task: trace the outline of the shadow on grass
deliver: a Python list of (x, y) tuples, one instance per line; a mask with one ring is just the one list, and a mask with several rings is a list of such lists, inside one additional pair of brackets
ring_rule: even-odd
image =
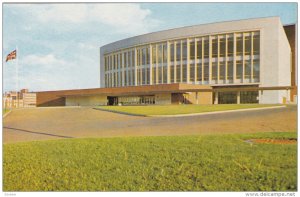
[(57, 135), (53, 134), (40, 132), (31, 131), (22, 129), (7, 127), (3, 127), (4, 129), (8, 129), (20, 132), (23, 132), (35, 134), (44, 135), (56, 137), (67, 138), (72, 138), (74, 137), (68, 136)]

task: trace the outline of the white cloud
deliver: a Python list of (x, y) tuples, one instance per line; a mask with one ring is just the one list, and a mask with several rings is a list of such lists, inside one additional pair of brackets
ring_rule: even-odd
[[(79, 28), (81, 27), (77, 25), (81, 25), (91, 22), (97, 24), (101, 24), (108, 25), (112, 27), (114, 32), (122, 33), (135, 34), (146, 33), (150, 31), (161, 24), (161, 21), (157, 20), (151, 18), (151, 10), (142, 8), (139, 4), (129, 3), (96, 3), (94, 4), (42, 4), (27, 6), (29, 5), (22, 6), (22, 5), (14, 5), (13, 9), (14, 8), (21, 12), (25, 12), (27, 17), (39, 23), (48, 25), (52, 23), (59, 23), (78, 24), (74, 27)], [(63, 25), (59, 30), (71, 30)], [(39, 28), (39, 25), (35, 26)]]
[(38, 55), (32, 54), (34, 55), (29, 55), (24, 57), (20, 62), (23, 64), (28, 65), (39, 65), (43, 66), (56, 65), (66, 65), (67, 63), (66, 61), (58, 59), (52, 54), (44, 55)]

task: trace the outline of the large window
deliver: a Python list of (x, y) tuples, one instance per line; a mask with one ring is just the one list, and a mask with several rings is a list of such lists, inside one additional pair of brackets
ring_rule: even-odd
[(231, 35), (227, 40), (228, 44), (227, 45), (228, 49), (227, 47), (227, 53), (228, 57), (232, 57), (233, 56), (234, 46), (233, 39), (233, 35)]
[(190, 65), (190, 81), (193, 82), (194, 82), (195, 78), (195, 66), (192, 62)]
[(181, 44), (179, 40), (176, 44), (176, 61), (180, 61), (181, 59)]
[(161, 84), (162, 82), (162, 66), (159, 66), (158, 69), (158, 83)]
[(251, 77), (251, 61), (249, 60), (245, 60), (245, 79), (250, 79)]
[(153, 46), (152, 49), (152, 64), (156, 64), (156, 46)]
[(254, 79), (259, 80), (260, 70), (259, 59), (255, 59), (257, 60), (253, 60), (253, 77)]
[(255, 55), (259, 55), (260, 51), (260, 40), (259, 35), (254, 35), (253, 40), (253, 54)]
[(174, 65), (170, 65), (170, 77), (171, 83), (174, 83), (175, 82), (174, 73)]
[(218, 77), (217, 62), (213, 62), (212, 65), (212, 80), (217, 80), (218, 78)]
[(182, 44), (182, 58), (183, 60), (187, 60), (187, 44), (188, 43), (184, 42)]
[(227, 79), (229, 80), (233, 80), (233, 63), (234, 62), (230, 61), (226, 64), (229, 64), (226, 66), (228, 66), (227, 70), (228, 69)]
[(236, 104), (237, 102), (237, 92), (219, 92), (218, 95), (218, 103), (221, 104)]
[(219, 39), (220, 49), (220, 51), (219, 54), (220, 52), (219, 56), (221, 57), (225, 57), (226, 49), (226, 43), (225, 34), (223, 37)]
[(243, 71), (243, 66), (242, 61), (236, 61), (236, 79), (242, 79)]
[(156, 84), (156, 68), (154, 65), (152, 68), (152, 83), (155, 84)]
[(241, 92), (240, 93), (240, 102), (241, 104), (254, 103), (258, 103), (258, 91), (243, 91)]
[(166, 63), (167, 63), (167, 44), (163, 44), (163, 62)]
[(224, 80), (225, 78), (226, 73), (225, 62), (219, 62), (219, 66), (220, 74), (219, 73), (220, 77), (219, 75), (220, 80)]
[(212, 40), (212, 56), (213, 58), (218, 57), (218, 41), (217, 37), (214, 37)]
[(183, 64), (182, 69), (182, 82), (187, 82), (187, 65), (185, 64)]
[(243, 53), (243, 38), (241, 34), (238, 34), (236, 38), (236, 54), (237, 56), (241, 56)]
[(174, 62), (174, 45), (172, 42), (170, 45), (170, 61), (173, 62)]
[(176, 81), (177, 83), (181, 82), (181, 69), (179, 64), (177, 65), (176, 66)]
[(168, 74), (167, 69), (167, 65), (164, 65), (163, 68), (163, 83), (167, 83)]
[(208, 81), (209, 79), (209, 63), (207, 62), (205, 63), (204, 64), (204, 81)]
[(202, 39), (201, 37), (199, 41), (197, 41), (197, 59), (202, 59)]
[(202, 63), (197, 63), (197, 81), (202, 81)]
[(207, 37), (204, 41), (204, 58), (209, 58), (209, 38)]
[(190, 42), (190, 59), (193, 60), (195, 59), (195, 42)]
[(245, 35), (245, 55), (250, 55), (251, 53), (251, 36), (247, 35), (246, 37)]

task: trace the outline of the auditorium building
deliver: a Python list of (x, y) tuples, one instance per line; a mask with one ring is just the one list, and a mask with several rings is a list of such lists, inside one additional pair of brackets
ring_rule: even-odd
[(296, 75), (295, 40), (296, 25), (289, 25), (283, 26), (279, 17), (268, 17), (215, 23), (178, 28), (146, 34), (129, 38), (105, 45), (100, 48), (100, 88), (37, 92), (37, 106), (83, 106), (112, 105), (175, 104), (238, 104), (253, 103), (270, 104), (295, 102), (297, 93)]

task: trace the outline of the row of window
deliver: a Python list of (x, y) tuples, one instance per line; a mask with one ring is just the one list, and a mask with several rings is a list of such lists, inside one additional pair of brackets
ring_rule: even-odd
[[(168, 73), (168, 67), (165, 65), (157, 67), (152, 67), (152, 74), (149, 67), (142, 67), (138, 68), (136, 73), (137, 77), (137, 85), (145, 85), (150, 84), (150, 78), (152, 78), (152, 84), (159, 84), (168, 83), (168, 75), (170, 78), (170, 83), (184, 83), (188, 82), (190, 83), (205, 84), (209, 84), (209, 63), (205, 63), (203, 64), (200, 63), (196, 64), (190, 64), (190, 71), (188, 77), (187, 69), (187, 65), (170, 65), (170, 69)], [(248, 82), (259, 82), (259, 59), (255, 59), (253, 62), (253, 66), (251, 66), (251, 61), (246, 60), (243, 67), (243, 61), (236, 61), (236, 72), (235, 79), (240, 80), (239, 82), (247, 81)], [(233, 83), (234, 75), (234, 66), (233, 61), (229, 61), (226, 68), (226, 62), (219, 62), (219, 66), (217, 63), (212, 63), (211, 72), (211, 79), (214, 84), (220, 84)], [(127, 70), (123, 72), (113, 72), (105, 74), (105, 83), (106, 87), (111, 87), (128, 86), (135, 85), (135, 69)]]
[[(250, 79), (246, 82), (259, 82), (259, 51), (260, 45), (259, 32), (244, 32), (246, 33), (227, 34), (211, 36), (206, 36), (198, 38), (192, 39), (187, 44), (187, 40), (170, 41), (169, 44), (165, 43), (147, 45), (143, 47), (132, 48), (122, 52), (105, 55), (105, 83), (106, 87), (113, 87), (135, 85), (155, 84), (168, 83), (168, 76), (170, 83), (186, 82), (207, 84), (214, 80), (214, 83), (233, 83), (233, 67), (234, 63), (232, 58), (235, 52), (236, 56), (240, 56), (236, 62), (236, 74), (235, 79), (242, 79), (240, 80)], [(170, 62), (168, 72), (168, 53)], [(189, 57), (189, 66), (187, 66), (187, 57)], [(209, 69), (209, 61), (211, 61), (211, 69)], [(213, 58), (220, 57), (217, 59), (209, 59), (209, 57)], [(152, 68), (150, 68), (150, 60), (152, 64)], [(209, 77), (211, 71), (211, 80)], [(190, 69), (188, 73), (187, 69)]]

